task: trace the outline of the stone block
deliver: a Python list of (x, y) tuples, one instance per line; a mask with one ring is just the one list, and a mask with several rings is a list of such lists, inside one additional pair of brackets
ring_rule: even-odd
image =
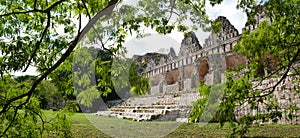
[(191, 78), (188, 78), (184, 80), (184, 89), (186, 90), (190, 90), (192, 85)]
[(163, 93), (174, 93), (179, 91), (179, 85), (177, 81), (175, 84), (168, 85), (164, 85), (163, 88)]
[(150, 92), (151, 90), (151, 95), (158, 95), (159, 93), (159, 88), (160, 90), (159, 86), (152, 86)]

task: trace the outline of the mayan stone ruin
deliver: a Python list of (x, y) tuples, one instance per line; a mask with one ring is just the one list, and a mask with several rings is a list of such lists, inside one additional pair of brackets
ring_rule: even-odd
[[(211, 33), (208, 38), (206, 38), (203, 45), (200, 44), (194, 32), (189, 32), (189, 36), (182, 40), (180, 50), (177, 55), (172, 47), (168, 54), (150, 53), (143, 55), (136, 55), (132, 58), (138, 62), (142, 63), (151, 85), (151, 90), (144, 97), (134, 97), (130, 98), (121, 104), (113, 107), (109, 108), (109, 115), (121, 118), (127, 118), (139, 121), (158, 120), (188, 121), (189, 114), (192, 109), (192, 103), (201, 97), (200, 96), (196, 89), (200, 81), (202, 81), (208, 85), (225, 82), (225, 71), (231, 68), (235, 68), (241, 65), (247, 65), (247, 58), (237, 53), (232, 52), (233, 47), (237, 44), (241, 34), (229, 21), (226, 17), (220, 16), (216, 20), (222, 23), (222, 27), (220, 33)], [(286, 79), (288, 80), (279, 85), (287, 85), (286, 89), (283, 90), (279, 88), (275, 91), (273, 100), (278, 100), (283, 110), (289, 106), (287, 105), (295, 105), (300, 108), (300, 94), (293, 92), (292, 88), (297, 84), (293, 84), (290, 78)], [(246, 105), (240, 105), (236, 110), (236, 117), (239, 118), (246, 114), (256, 114), (257, 110), (253, 111)], [(253, 31), (265, 18), (264, 11), (257, 16), (257, 24), (244, 27), (243, 30)], [(269, 86), (277, 82), (279, 78), (273, 78), (262, 82), (257, 89), (261, 89)], [(297, 116), (294, 120), (290, 121), (283, 119), (278, 122), (293, 124), (300, 123), (300, 111), (297, 111)], [(264, 105), (260, 105), (259, 111), (263, 112), (267, 112)]]

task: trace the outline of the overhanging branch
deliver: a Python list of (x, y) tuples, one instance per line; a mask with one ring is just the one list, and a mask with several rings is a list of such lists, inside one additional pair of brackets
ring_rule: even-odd
[(32, 60), (35, 56), (37, 52), (40, 47), (41, 44), (43, 40), (46, 35), (51, 23), (51, 15), (50, 11), (48, 12), (47, 13), (47, 24), (45, 28), (42, 33), (40, 40), (36, 43), (35, 48), (30, 57), (28, 61), (27, 65), (23, 71), (24, 72), (26, 72), (31, 63)]
[(58, 1), (53, 4), (46, 9), (45, 10), (37, 9), (36, 8), (36, 3), (37, 5), (36, 0), (34, 4), (34, 8), (33, 10), (23, 11), (15, 11), (8, 13), (0, 15), (0, 17), (3, 17), (13, 15), (22, 14), (26, 14), (36, 12), (46, 13), (51, 11), (52, 9), (60, 4), (65, 1), (67, 0), (61, 0), (59, 1)]
[[(7, 101), (3, 106), (1, 112), (0, 110), (0, 115), (1, 115), (7, 111), (12, 103), (17, 100), (27, 97), (25, 101), (16, 107), (16, 110), (13, 118), (11, 121), (11, 123), (15, 121), (16, 112), (24, 105), (28, 103), (38, 84), (43, 80), (52, 72), (57, 68), (69, 57), (71, 53), (75, 48), (78, 43), (81, 39), (91, 28), (97, 21), (103, 15), (111, 13), (115, 5), (118, 1), (119, 0), (113, 0), (109, 2), (109, 3), (104, 9), (96, 14), (89, 22), (80, 33), (78, 33), (76, 37), (72, 42), (71, 40), (70, 45), (66, 51), (58, 61), (50, 68), (35, 81), (28, 92), (13, 98)], [(11, 125), (10, 125), (2, 132), (2, 136), (6, 135), (7, 130), (8, 130)], [(60, 2), (64, 1), (65, 0), (61, 0)]]
[(296, 61), (298, 57), (300, 54), (300, 48), (298, 48), (297, 51), (290, 62), (289, 63), (287, 67), (287, 68), (284, 73), (280, 79), (272, 88), (273, 89), (268, 92), (262, 95), (261, 95), (250, 97), (247, 98), (258, 98), (267, 96), (274, 92), (277, 86), (287, 77), (289, 72), (293, 65)]

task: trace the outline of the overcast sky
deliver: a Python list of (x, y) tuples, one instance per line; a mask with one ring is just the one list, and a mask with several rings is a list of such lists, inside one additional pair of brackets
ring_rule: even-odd
[[(162, 49), (168, 49), (172, 46), (175, 50), (177, 55), (178, 54), (180, 46), (180, 44), (183, 38), (183, 34), (181, 33), (175, 32), (166, 36), (159, 35), (153, 31), (147, 28), (148, 32), (153, 34), (149, 37), (141, 39), (132, 38), (132, 37), (127, 39), (125, 43), (125, 47), (126, 47), (128, 52), (126, 56), (128, 57), (132, 57), (134, 55), (140, 55), (144, 54), (148, 52), (152, 52), (156, 51), (157, 52), (162, 51)], [(216, 19), (219, 16), (225, 16), (231, 23), (231, 24), (235, 26), (239, 32), (240, 34), (245, 24), (247, 19), (246, 14), (242, 13), (242, 11), (236, 9), (237, 1), (235, 0), (224, 0), (224, 1), (221, 5), (217, 5), (213, 7), (209, 4), (209, 2), (206, 3), (206, 8), (208, 16), (212, 19)], [(201, 45), (203, 45), (204, 39), (206, 39), (210, 33), (208, 32), (204, 32), (200, 30), (195, 32), (196, 35), (199, 40)]]

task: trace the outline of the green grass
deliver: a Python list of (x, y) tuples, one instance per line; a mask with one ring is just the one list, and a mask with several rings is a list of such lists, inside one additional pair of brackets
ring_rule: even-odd
[[(167, 136), (167, 137), (171, 138), (194, 137), (225, 137), (229, 135), (232, 132), (228, 126), (221, 129), (218, 123), (215, 123), (209, 124), (203, 127), (200, 127), (199, 124), (191, 123), (190, 124), (184, 123), (177, 129), (172, 133)], [(270, 125), (257, 126), (253, 126), (250, 130), (246, 135), (246, 137), (300, 137), (300, 126), (295, 125), (269, 124)]]
[[(91, 138), (116, 137), (154, 137), (154, 138), (163, 136), (167, 138), (189, 138), (212, 137), (225, 137), (231, 133), (230, 127), (226, 126), (221, 129), (217, 123), (208, 124), (208, 125), (201, 126), (197, 123), (182, 123), (182, 124), (174, 122), (137, 122), (123, 119), (119, 119), (114, 117), (108, 117), (94, 116), (90, 114), (79, 113), (75, 113), (70, 119), (72, 123), (72, 133), (75, 138), (86, 138), (84, 137)], [(300, 137), (300, 126), (294, 125), (286, 125), (272, 124), (270, 125), (266, 125), (255, 127), (250, 128), (250, 132), (245, 136), (252, 137)], [(50, 111), (46, 111), (45, 113), (48, 118), (52, 114)]]

